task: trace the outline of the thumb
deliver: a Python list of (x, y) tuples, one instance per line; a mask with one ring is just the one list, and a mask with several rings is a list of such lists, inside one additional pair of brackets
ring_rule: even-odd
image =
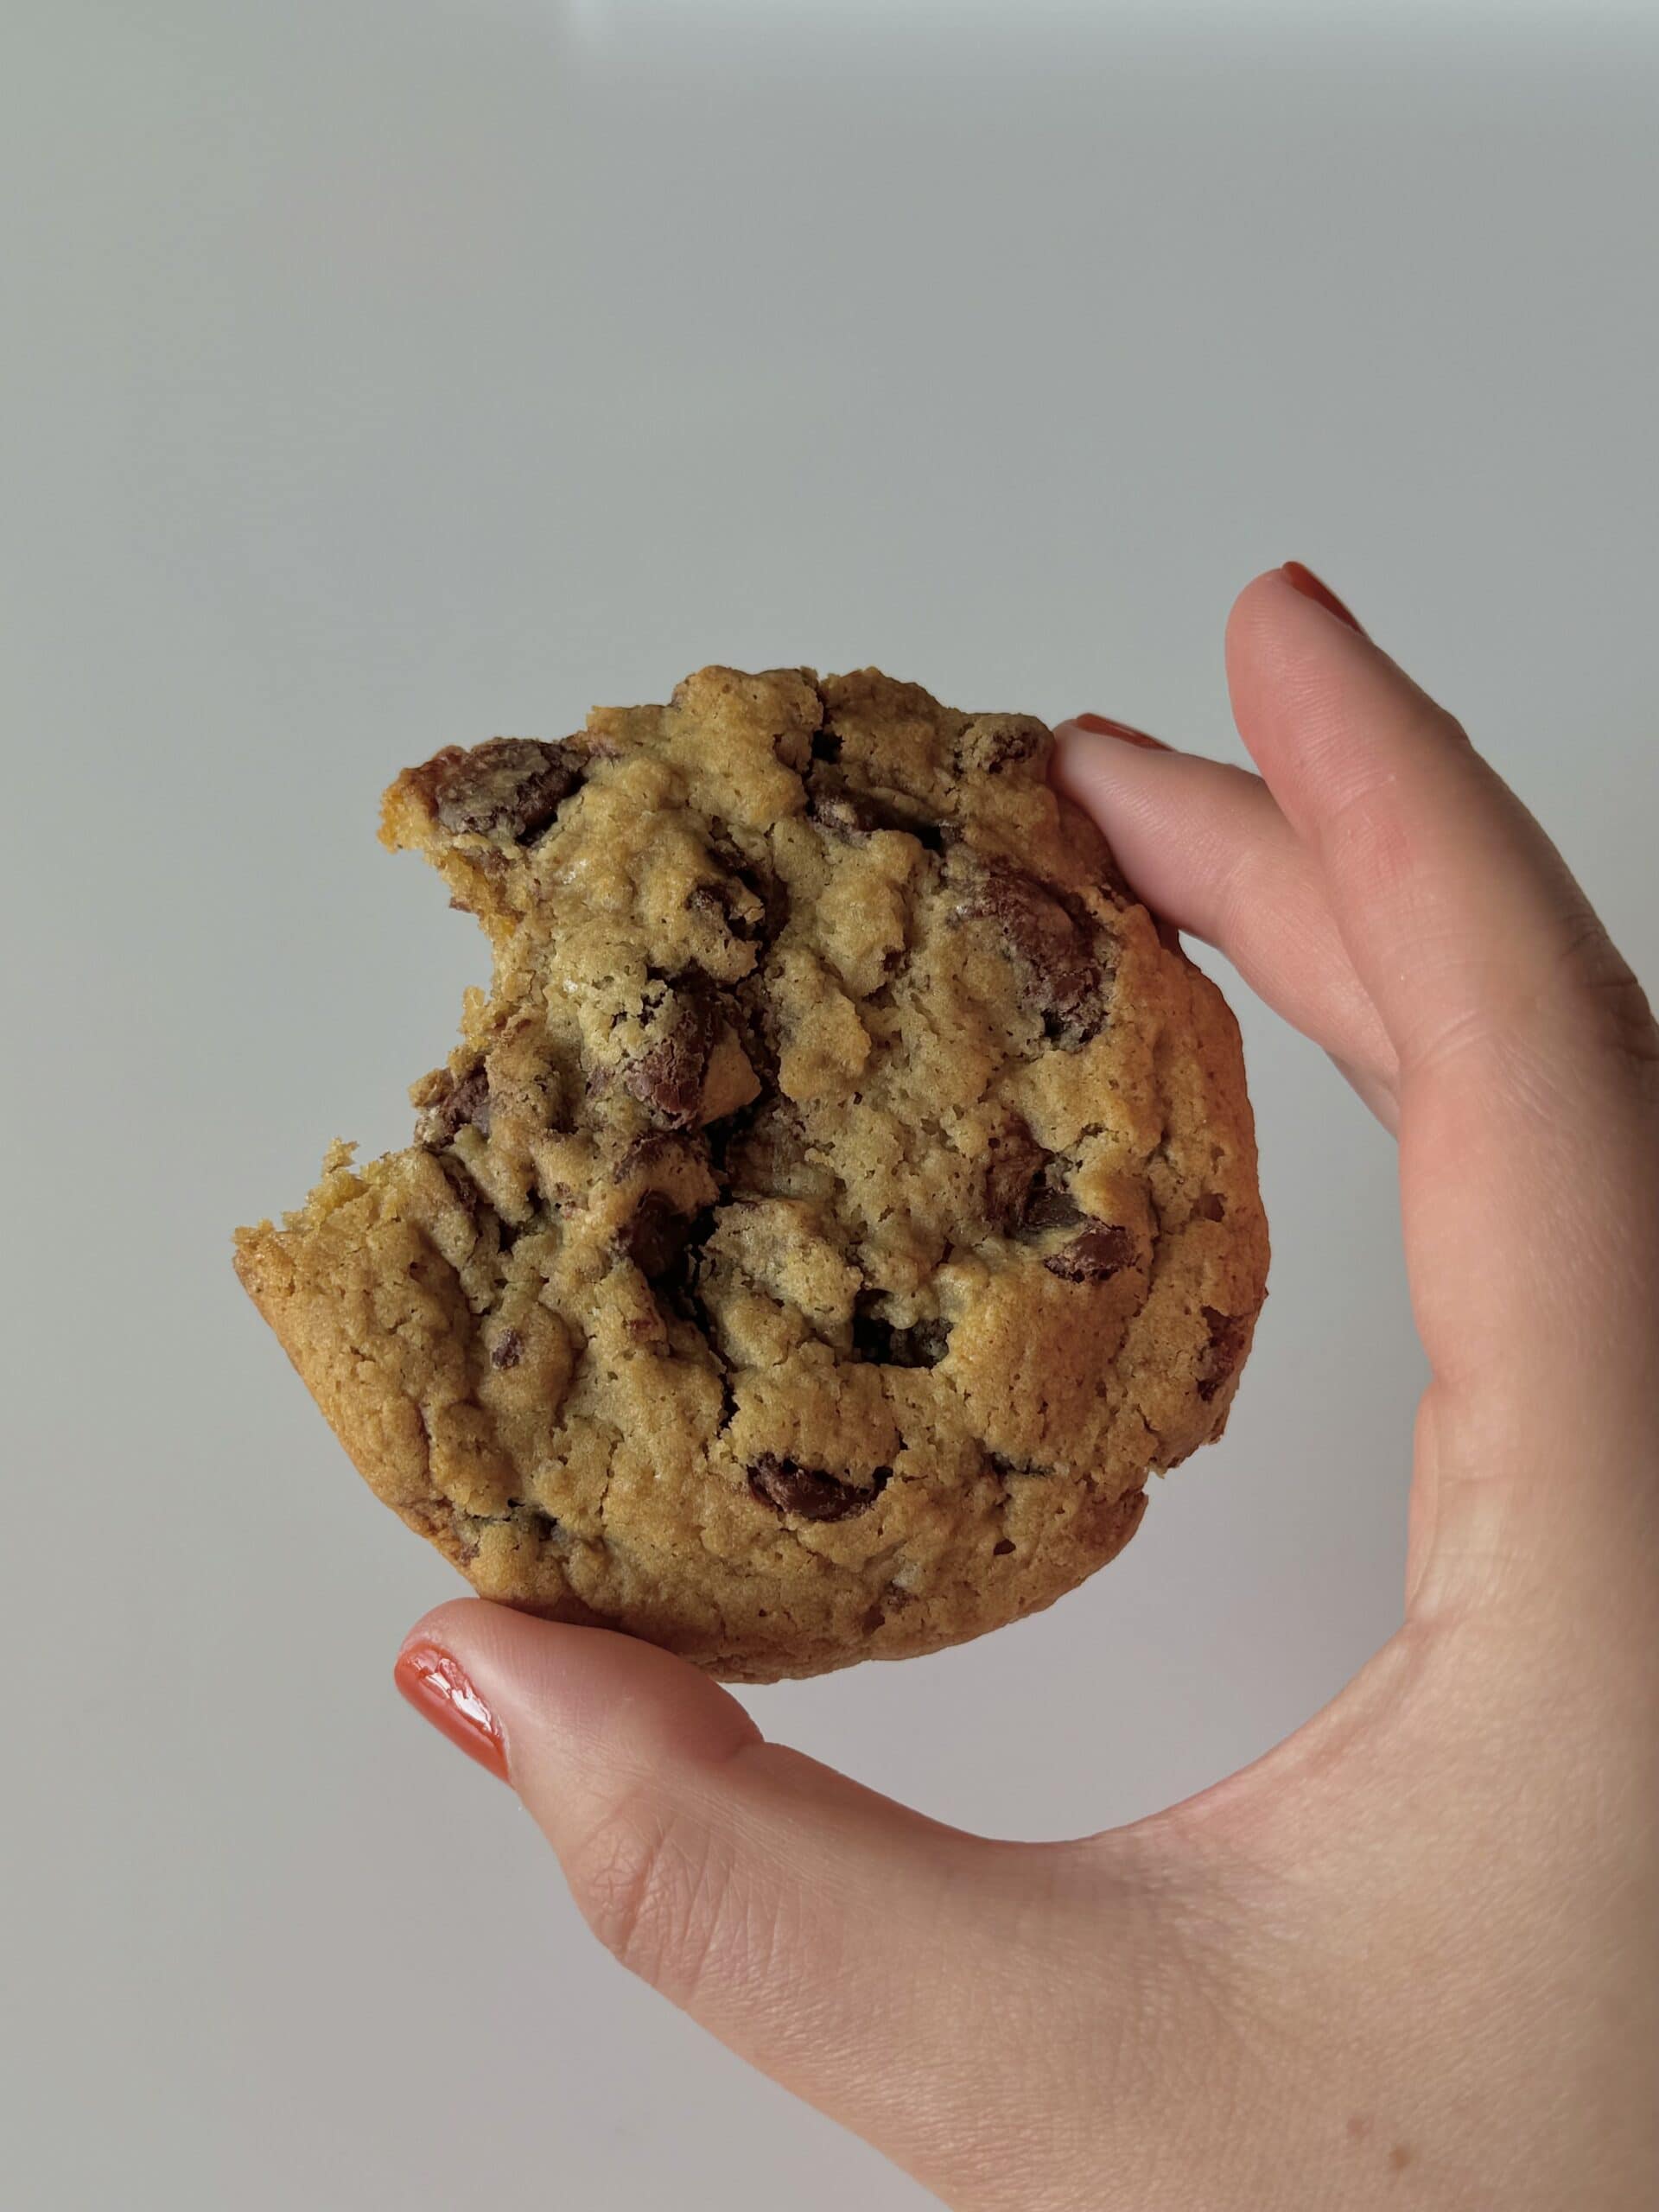
[(613, 1955), (741, 2056), (937, 2188), (1020, 2123), (1043, 2084), (1021, 2082), (1019, 2054), (1046, 2049), (1052, 2096), (1057, 2002), (1069, 1963), (1062, 1898), (1082, 1878), (1073, 1847), (993, 1844), (933, 1822), (763, 1737), (738, 1701), (683, 1660), (612, 1632), (550, 1624), (479, 1600), (440, 1606), (413, 1629), (397, 1663), (398, 1686), (452, 1737), (474, 1732), (545, 1834), (586, 1920)]

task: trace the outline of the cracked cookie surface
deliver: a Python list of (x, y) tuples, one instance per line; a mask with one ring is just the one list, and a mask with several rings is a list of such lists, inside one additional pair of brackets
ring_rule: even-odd
[(425, 854), (493, 942), (493, 988), (468, 994), (460, 1046), (414, 1090), (414, 1144), (363, 1167), (337, 1144), (305, 1208), (238, 1235), (238, 1271), (370, 1485), (492, 1599), (649, 1637), (728, 1679), (761, 1681), (938, 1649), (1047, 1605), (1115, 1554), (1140, 1522), (1146, 1480), (1220, 1433), (1264, 1294), (1267, 1247), (1236, 1027), (1221, 997), (1122, 886), (1098, 832), (1046, 785), (1049, 731), (1028, 716), (961, 714), (871, 670), (838, 677), (705, 668), (662, 707), (598, 710), (563, 744), (505, 737), (408, 769), (385, 795), (382, 839)]

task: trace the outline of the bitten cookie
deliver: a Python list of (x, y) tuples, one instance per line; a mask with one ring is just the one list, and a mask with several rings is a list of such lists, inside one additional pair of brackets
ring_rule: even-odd
[(687, 678), (667, 707), (598, 710), (563, 744), (503, 737), (404, 772), (385, 796), (382, 839), (425, 854), (492, 939), (493, 989), (467, 995), (460, 1046), (415, 1088), (415, 1142), (363, 1168), (338, 1144), (303, 1210), (238, 1234), (237, 1269), (371, 1487), (492, 1599), (652, 1639), (728, 1679), (756, 1681), (937, 1649), (1047, 1605), (1115, 1554), (1140, 1522), (1146, 1480), (1220, 1433), (1263, 1296), (1268, 1251), (1237, 1032), (1223, 999), (1124, 888), (1098, 832), (1047, 786), (1048, 730), (1022, 715), (962, 714), (871, 670), (838, 677), (712, 668)]

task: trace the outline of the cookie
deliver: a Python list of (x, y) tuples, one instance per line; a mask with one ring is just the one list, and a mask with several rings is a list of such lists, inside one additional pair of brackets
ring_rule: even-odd
[(419, 1117), (410, 1147), (360, 1168), (338, 1143), (302, 1210), (238, 1234), (238, 1272), (372, 1488), (492, 1599), (652, 1639), (727, 1679), (756, 1681), (937, 1649), (1046, 1605), (1117, 1553), (1142, 1517), (1146, 1481), (1221, 1432), (1263, 1295), (1268, 1249), (1236, 1027), (1220, 995), (1124, 887), (1096, 829), (1048, 788), (1049, 731), (1028, 716), (959, 713), (872, 670), (836, 677), (706, 668), (664, 706), (598, 710), (563, 743), (504, 737), (406, 770), (385, 795), (382, 839), (424, 854), (492, 941), (493, 988), (467, 995), (460, 1046), (410, 1093)]

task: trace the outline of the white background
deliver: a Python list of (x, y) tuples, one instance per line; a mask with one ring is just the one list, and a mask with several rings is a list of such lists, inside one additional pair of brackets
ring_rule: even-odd
[[(6, 261), (0, 626), (7, 1532), (6, 2202), (22, 2207), (421, 2212), (479, 2203), (897, 2212), (922, 2195), (628, 1982), (587, 1938), (524, 1815), (397, 1704), (388, 1673), (403, 1629), (454, 1581), (362, 1489), (231, 1277), (230, 1226), (301, 1198), (328, 1137), (402, 1141), (404, 1084), (442, 1057), (482, 946), (424, 871), (372, 842), (380, 785), (442, 743), (574, 728), (591, 702), (657, 698), (697, 663), (881, 664), (970, 708), (1113, 712), (1215, 754), (1234, 754), (1219, 654), (1230, 597), (1260, 567), (1305, 558), (1466, 722), (1556, 833), (1639, 966), (1659, 970), (1653, 772), (1658, 23), (1653, 8), (773, 4), (537, 5), (537, 0), (10, 0), (0, 60), (0, 214)], [(1421, 1379), (1398, 1254), (1389, 1148), (1314, 1051), (1243, 1006), (1276, 1250), (1272, 1297), (1228, 1440), (1170, 1480), (1124, 1560), (1049, 1615), (953, 1655), (752, 1694), (766, 1728), (945, 1818), (1023, 1837), (1075, 1833), (1149, 1810), (1262, 1750), (1329, 1696), (1397, 1620), (1412, 1402)]]

